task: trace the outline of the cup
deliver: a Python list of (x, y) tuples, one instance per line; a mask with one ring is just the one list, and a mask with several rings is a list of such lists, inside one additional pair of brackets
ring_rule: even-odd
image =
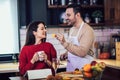
[(60, 60), (56, 58), (52, 58), (52, 66), (55, 72), (55, 75), (57, 73), (57, 69), (58, 69), (60, 64)]
[(39, 60), (42, 61), (45, 59), (42, 57), (45, 57), (41, 54), (45, 52), (44, 51), (40, 51), (38, 52), (39, 58)]

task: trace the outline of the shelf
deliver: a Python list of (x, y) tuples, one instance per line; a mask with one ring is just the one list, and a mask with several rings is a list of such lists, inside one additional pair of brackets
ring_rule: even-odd
[(65, 23), (63, 24), (57, 24), (60, 26), (69, 26)]
[(65, 6), (59, 5), (48, 5), (48, 8), (66, 8), (67, 6), (66, 4)]
[[(102, 23), (86, 23), (89, 24), (91, 26), (104, 26), (106, 24)], [(67, 27), (71, 27), (66, 24), (58, 24), (58, 26)]]
[[(104, 6), (102, 5), (80, 5), (84, 8), (104, 8)], [(59, 5), (48, 5), (48, 8), (66, 8), (67, 6), (66, 4), (65, 6)]]
[[(86, 17), (91, 20), (89, 21), (92, 23), (88, 23), (92, 26), (102, 26), (106, 25), (102, 22), (104, 22), (104, 0), (100, 0), (100, 2), (99, 0), (97, 4), (91, 4), (93, 5), (87, 4), (81, 4), (81, 6), (83, 9), (83, 16), (82, 16), (84, 21), (86, 21)], [(63, 5), (65, 6), (61, 5), (60, 4), (59, 2), (58, 5), (48, 5), (48, 25), (55, 25), (63, 27), (68, 27), (68, 25), (64, 24), (63, 25), (61, 20), (62, 19), (60, 19), (62, 15), (65, 11), (65, 10), (68, 5)], [(101, 19), (100, 23), (96, 24), (92, 15), (94, 11), (95, 11), (98, 10), (102, 12), (102, 16), (103, 16)], [(74, 0), (75, 4), (77, 2)]]
[(104, 6), (102, 5), (82, 5), (83, 8), (104, 8)]
[(94, 26), (104, 26), (106, 24), (102, 23), (88, 23), (89, 25)]

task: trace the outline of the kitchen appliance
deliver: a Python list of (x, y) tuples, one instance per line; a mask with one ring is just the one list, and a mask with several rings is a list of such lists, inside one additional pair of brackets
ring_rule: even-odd
[(116, 42), (120, 42), (120, 34), (112, 34), (110, 38), (110, 54), (111, 52), (110, 58), (112, 59), (116, 59), (116, 44), (115, 46)]

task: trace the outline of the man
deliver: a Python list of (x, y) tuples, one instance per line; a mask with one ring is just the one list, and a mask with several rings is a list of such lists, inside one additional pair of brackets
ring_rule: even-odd
[(67, 60), (67, 71), (73, 71), (77, 68), (81, 69), (84, 65), (90, 63), (93, 59), (93, 58), (90, 53), (91, 50), (93, 46), (94, 40), (94, 32), (93, 30), (88, 24), (84, 23), (84, 22), (81, 16), (82, 16), (82, 9), (79, 4), (79, 7), (78, 5), (70, 4), (72, 5), (68, 5), (68, 7), (66, 9), (66, 20), (68, 25), (72, 25), (73, 26), (70, 30), (69, 36), (69, 40), (67, 42), (65, 39), (63, 34), (57, 34), (56, 37), (64, 47), (67, 51), (68, 52), (63, 54), (59, 57), (62, 59), (67, 55), (68, 59)]

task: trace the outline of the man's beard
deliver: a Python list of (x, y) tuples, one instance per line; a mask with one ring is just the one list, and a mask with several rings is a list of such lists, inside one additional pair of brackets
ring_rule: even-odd
[(68, 26), (73, 26), (76, 22), (76, 18), (74, 17), (75, 18), (71, 20), (67, 19), (66, 22)]
[(66, 22), (68, 26), (72, 26), (73, 24), (70, 20), (66, 20)]

